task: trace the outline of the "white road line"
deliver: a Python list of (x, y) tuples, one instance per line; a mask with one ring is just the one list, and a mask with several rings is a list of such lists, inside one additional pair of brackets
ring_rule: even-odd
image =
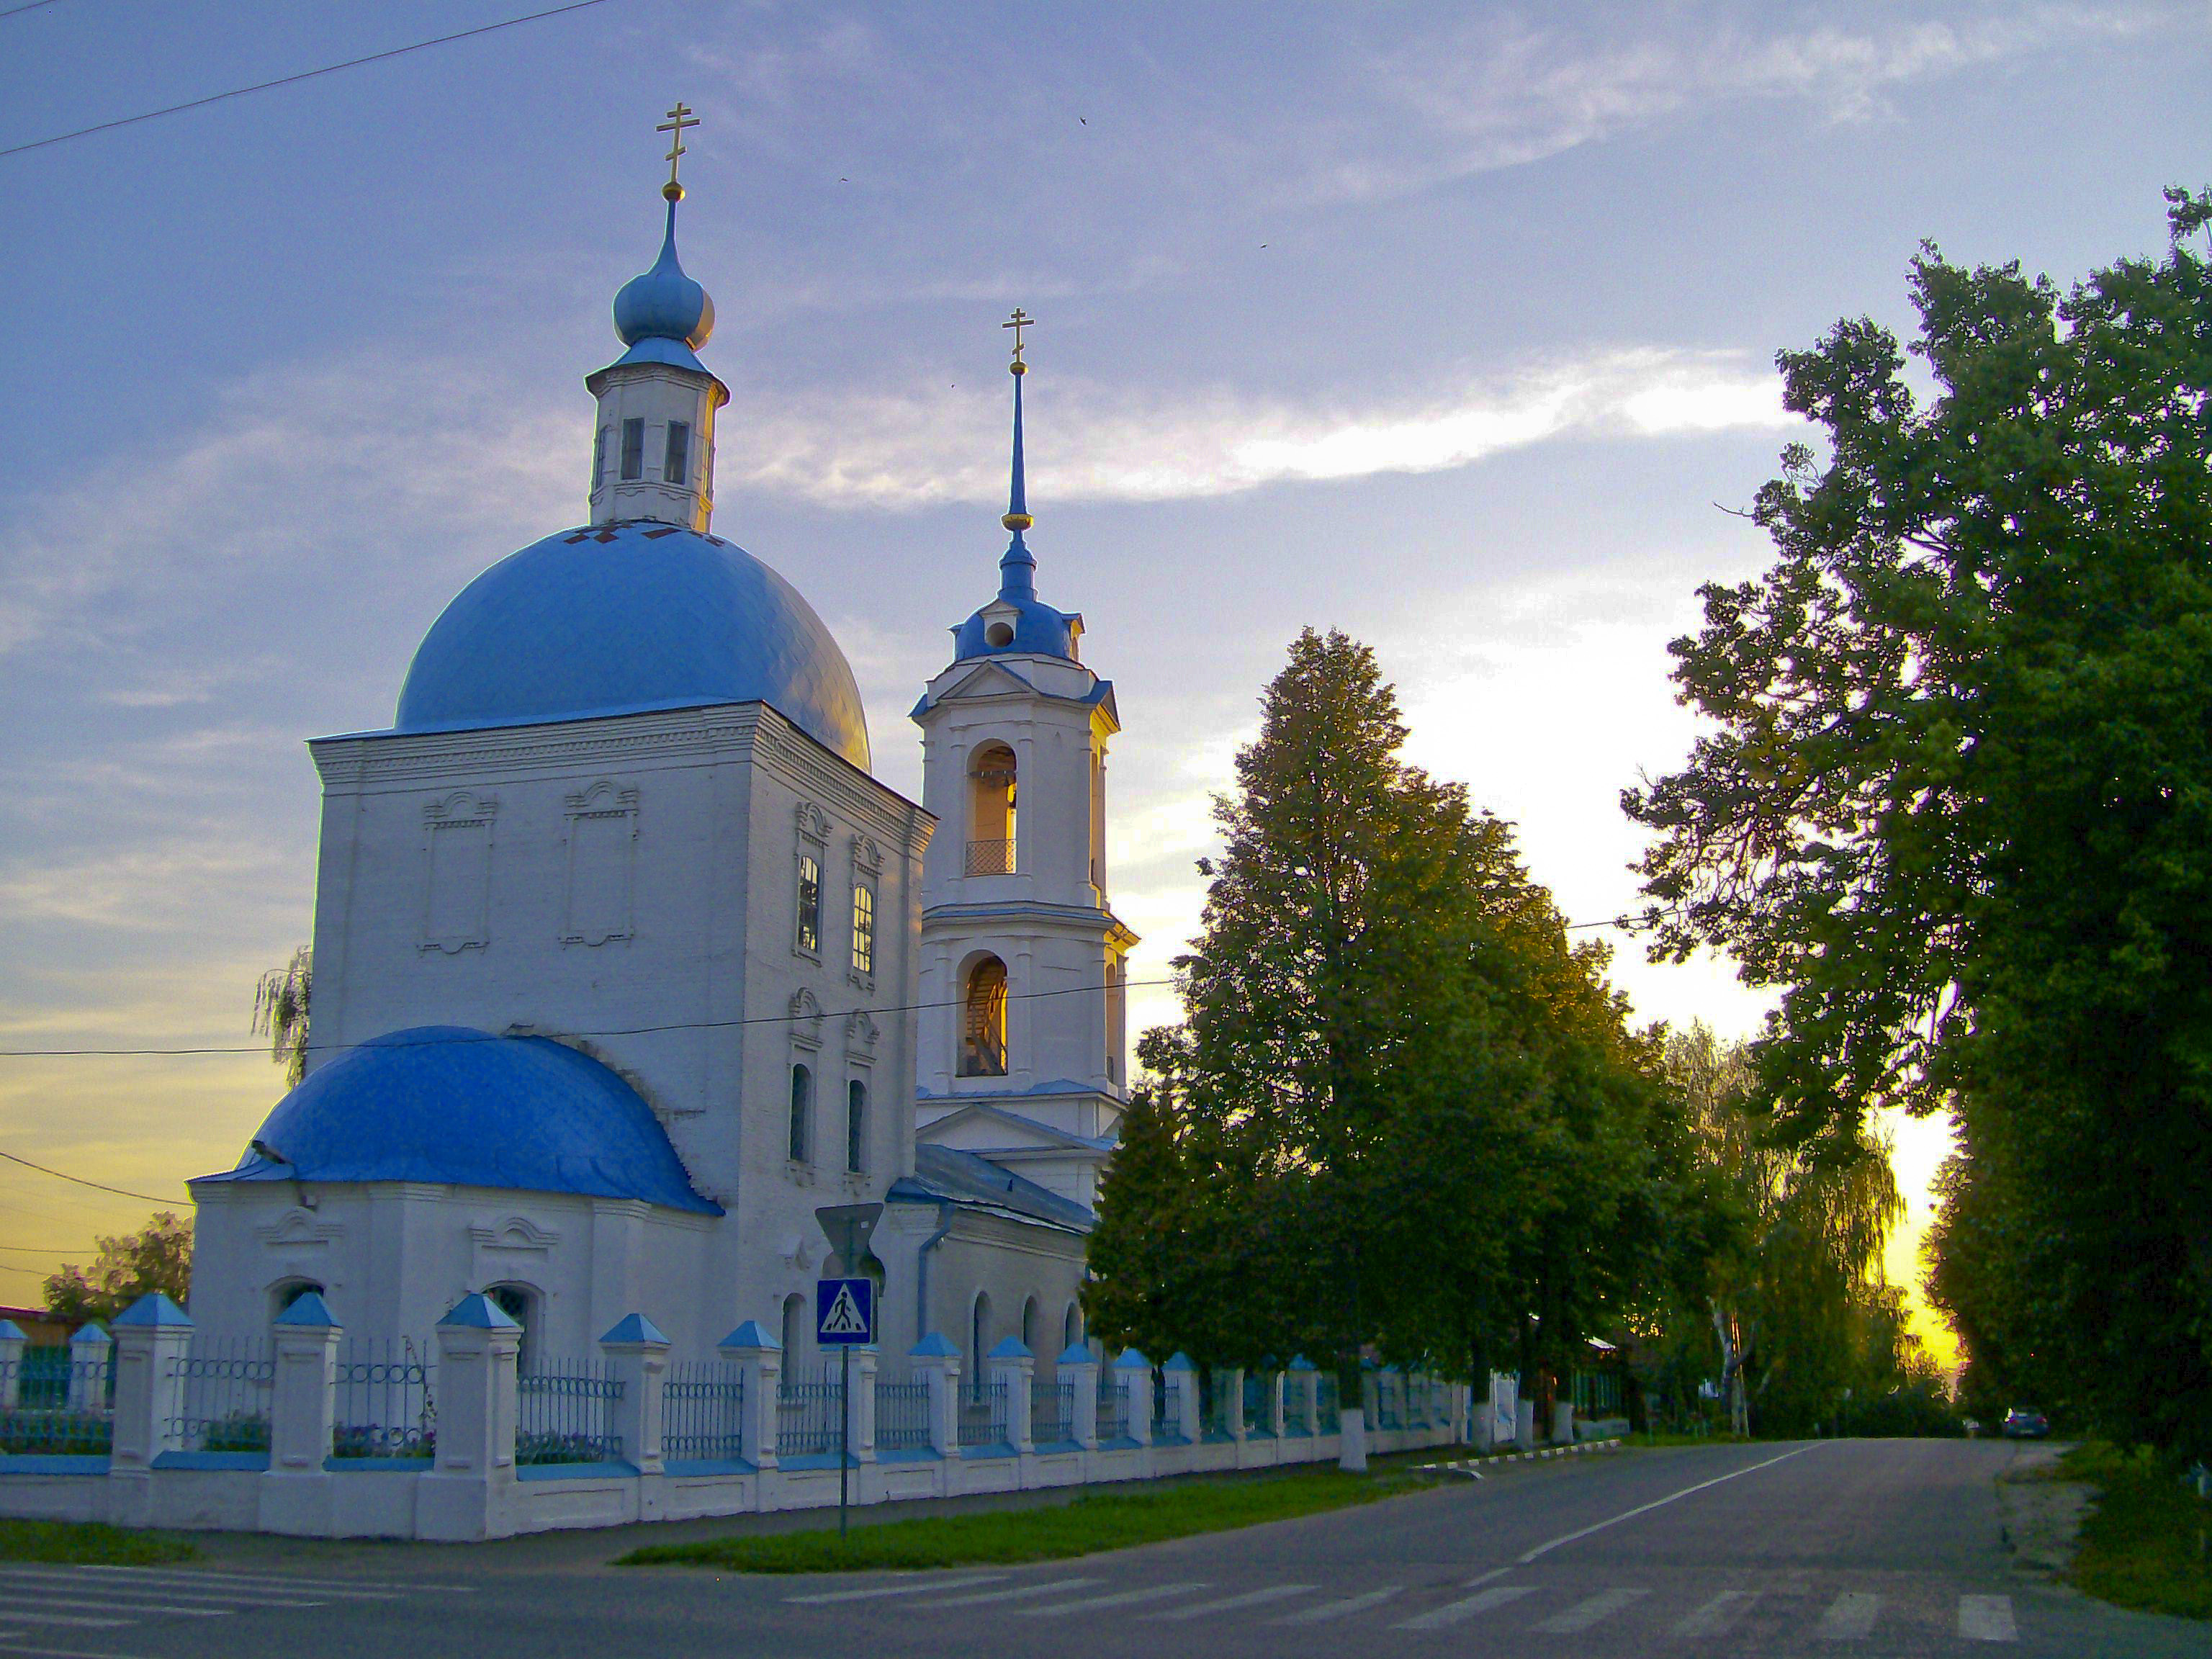
[(1534, 1626), (1537, 1631), (1555, 1634), (1571, 1634), (1583, 1632), (1650, 1593), (1645, 1589), (1617, 1588), (1597, 1594), (1560, 1613)]
[(125, 1627), (137, 1621), (128, 1618), (118, 1619), (86, 1616), (43, 1613), (27, 1610), (10, 1609), (5, 1616), (13, 1622), (56, 1625), (89, 1629)]
[(169, 1581), (241, 1589), (255, 1588), (392, 1599), (424, 1589), (444, 1595), (477, 1593), (473, 1586), (447, 1583), (400, 1585), (385, 1582), (306, 1577), (286, 1574), (245, 1574), (183, 1569), (163, 1569), (87, 1565), (72, 1569), (84, 1574), (150, 1583)]
[(1823, 1616), (1816, 1634), (1822, 1640), (1855, 1640), (1868, 1638), (1880, 1612), (1882, 1599), (1879, 1595), (1860, 1592), (1844, 1592), (1838, 1595)]
[(1716, 1486), (1765, 1468), (1815, 1449), (1826, 1443), (1814, 1442), (1778, 1455), (1692, 1486), (1540, 1545), (1517, 1557), (1517, 1564), (1525, 1565), (1557, 1548)]
[(1188, 1593), (1208, 1587), (1202, 1580), (1154, 1586), (1045, 1606), (1015, 1609), (1022, 1616), (1054, 1617), (1109, 1607), (1135, 1605)]
[(117, 1654), (112, 1652), (56, 1649), (24, 1644), (11, 1636), (0, 1635), (0, 1651), (40, 1656), (42, 1659), (137, 1659), (137, 1656)]
[(1149, 1620), (1178, 1621), (1261, 1605), (1310, 1592), (1316, 1587), (1304, 1584), (1283, 1584), (1175, 1609), (1144, 1615)]
[(937, 1608), (997, 1603), (1066, 1590), (1085, 1588), (1103, 1582), (1093, 1578), (1075, 1578), (1023, 1586), (1004, 1590), (986, 1592), (918, 1602), (917, 1607)]
[(1498, 1586), (1480, 1590), (1474, 1595), (1443, 1606), (1396, 1624), (1393, 1628), (1402, 1630), (1428, 1630), (1449, 1627), (1497, 1607), (1502, 1606), (1533, 1593), (1535, 1586)]
[(1960, 1596), (1957, 1628), (1961, 1639), (1982, 1641), (2012, 1642), (2019, 1640), (2010, 1596), (2004, 1595), (1968, 1595)]
[(1724, 1634), (1737, 1617), (1759, 1598), (1762, 1592), (1734, 1590), (1723, 1592), (1688, 1614), (1674, 1626), (1670, 1633), (1677, 1638), (1698, 1638)]
[(1276, 1626), (1297, 1626), (1317, 1623), (1361, 1612), (1378, 1605), (1399, 1594), (1402, 1586), (1387, 1586), (1376, 1590), (1331, 1602), (1323, 1603), (1270, 1621)]
[(1006, 1575), (995, 1574), (957, 1577), (929, 1582), (910, 1581), (856, 1589), (785, 1597), (787, 1605), (826, 1605), (902, 1595), (927, 1594), (1003, 1581)]
[[(97, 1613), (137, 1615), (157, 1614), (185, 1617), (232, 1617), (238, 1610), (229, 1607), (180, 1605), (144, 1601), (40, 1595), (40, 1607), (84, 1609)], [(7, 1616), (12, 1618), (33, 1616), (11, 1611)]]
[(257, 1590), (203, 1589), (167, 1581), (147, 1583), (86, 1577), (69, 1569), (21, 1567), (0, 1569), (0, 1583), (13, 1580), (34, 1587), (73, 1588), (108, 1595), (157, 1595), (187, 1601), (225, 1603), (238, 1607), (318, 1607), (326, 1605), (325, 1601)]

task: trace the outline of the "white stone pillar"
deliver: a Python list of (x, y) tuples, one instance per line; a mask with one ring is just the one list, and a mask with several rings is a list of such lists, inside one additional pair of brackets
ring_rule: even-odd
[(1243, 1382), (1246, 1374), (1243, 1368), (1216, 1369), (1216, 1388), (1225, 1390), (1225, 1397), (1219, 1401), (1221, 1419), (1232, 1442), (1242, 1443), (1248, 1437), (1249, 1425), (1245, 1419), (1243, 1411)]
[[(110, 1472), (148, 1471), (160, 1453), (177, 1448), (176, 1424), (182, 1414), (183, 1379), (175, 1374), (188, 1354), (194, 1327), (185, 1312), (164, 1294), (153, 1291), (117, 1316), (118, 1346)], [(68, 1395), (72, 1409), (81, 1409), (78, 1362), (94, 1363), (88, 1350), (96, 1346), (103, 1358), (109, 1339), (103, 1331), (96, 1344), (70, 1343), (72, 1374)]]
[(109, 1333), (95, 1322), (80, 1328), (70, 1339), (70, 1366), (65, 1408), (72, 1413), (98, 1413), (106, 1404), (106, 1367), (112, 1356), (113, 1343)]
[(1340, 1393), (1339, 1468), (1350, 1472), (1364, 1472), (1367, 1468), (1367, 1450), (1370, 1375), (1363, 1369), (1356, 1371), (1350, 1400), (1346, 1401), (1342, 1383), (1343, 1371), (1339, 1370)]
[[(1318, 1392), (1319, 1373), (1310, 1361), (1299, 1355), (1292, 1359), (1285, 1384), (1285, 1391), (1295, 1396), (1296, 1412), (1305, 1437), (1318, 1437)], [(1290, 1413), (1286, 1406), (1285, 1425), (1285, 1431)]]
[(741, 1455), (760, 1470), (776, 1469), (781, 1355), (780, 1343), (756, 1320), (746, 1320), (717, 1346), (726, 1360), (738, 1367), (741, 1381), (739, 1439)]
[(1139, 1351), (1133, 1348), (1125, 1351), (1114, 1361), (1114, 1376), (1122, 1395), (1123, 1434), (1140, 1447), (1151, 1444), (1152, 1390), (1152, 1369), (1147, 1358)]
[(520, 1326), (484, 1294), (466, 1295), (437, 1325), (439, 1432), (434, 1468), (418, 1479), (416, 1528), (419, 1537), (461, 1542), (509, 1534), (514, 1529), (517, 1401), (516, 1369), (521, 1332)]
[(1034, 1450), (1032, 1383), (1034, 1376), (1034, 1356), (1018, 1337), (1009, 1336), (994, 1347), (988, 1355), (989, 1377), (994, 1383), (1003, 1385), (1006, 1413), (1006, 1441), (1018, 1454)]
[(643, 1477), (663, 1474), (665, 1376), (670, 1339), (641, 1314), (630, 1313), (599, 1338), (599, 1345), (622, 1390), (611, 1410), (614, 1431), (620, 1442), (624, 1457)]
[(1098, 1365), (1089, 1349), (1079, 1342), (1066, 1348), (1056, 1360), (1056, 1380), (1072, 1386), (1071, 1438), (1085, 1450), (1095, 1450), (1100, 1443), (1097, 1429), (1097, 1389)]
[(959, 1401), (960, 1358), (957, 1347), (940, 1333), (929, 1332), (909, 1352), (912, 1372), (926, 1383), (928, 1392), (928, 1419), (932, 1446), (939, 1458), (952, 1459), (959, 1455)]
[(876, 1380), (879, 1364), (879, 1352), (872, 1345), (854, 1347), (850, 1353), (850, 1385), (843, 1403), (845, 1442), (852, 1462), (863, 1464), (877, 1462), (876, 1435)]
[(1187, 1353), (1179, 1351), (1170, 1358), (1163, 1368), (1168, 1398), (1168, 1416), (1176, 1432), (1184, 1442), (1195, 1446), (1200, 1437), (1198, 1376), (1196, 1367)]
[(319, 1294), (310, 1291), (298, 1297), (277, 1317), (272, 1328), (274, 1372), (271, 1400), (270, 1473), (320, 1475), (331, 1452), (337, 1353), (342, 1331)]
[(1279, 1445), (1285, 1433), (1285, 1379), (1283, 1371), (1269, 1371), (1267, 1377), (1264, 1398), (1267, 1430)]
[(26, 1334), (11, 1321), (0, 1318), (0, 1410), (12, 1410), (19, 1404), (21, 1357), (27, 1344)]

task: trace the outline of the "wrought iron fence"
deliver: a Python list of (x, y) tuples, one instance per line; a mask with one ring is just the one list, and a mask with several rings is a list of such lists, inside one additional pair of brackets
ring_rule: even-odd
[(275, 1369), (262, 1341), (252, 1339), (214, 1339), (195, 1336), (187, 1352), (167, 1361), (167, 1376), (177, 1382), (178, 1415), (167, 1420), (167, 1436), (180, 1450), (216, 1453), (266, 1453), (270, 1444), (270, 1416)]
[(779, 1457), (836, 1451), (841, 1444), (843, 1404), (842, 1384), (837, 1368), (826, 1368), (817, 1379), (786, 1376), (779, 1381), (777, 1449)]
[(740, 1367), (723, 1362), (697, 1362), (669, 1367), (664, 1386), (663, 1453), (669, 1461), (730, 1462), (744, 1457), (742, 1423), (744, 1376)]
[(1376, 1389), (1376, 1425), (1378, 1429), (1394, 1431), (1401, 1429), (1403, 1425), (1400, 1401), (1401, 1385), (1399, 1377), (1378, 1374)]
[(1339, 1434), (1341, 1426), (1339, 1381), (1334, 1374), (1324, 1373), (1317, 1378), (1315, 1432), (1320, 1435)]
[(1252, 1439), (1271, 1439), (1275, 1437), (1273, 1421), (1273, 1375), (1270, 1373), (1248, 1373), (1243, 1379), (1243, 1422), (1246, 1437)]
[(929, 1412), (930, 1385), (925, 1381), (897, 1382), (878, 1376), (876, 1383), (876, 1445), (878, 1450), (926, 1450), (933, 1445)]
[(1007, 1443), (1007, 1389), (1004, 1381), (988, 1381), (963, 1392), (959, 1412), (959, 1444), (963, 1448), (999, 1445)]
[(343, 1459), (433, 1457), (435, 1450), (434, 1345), (428, 1340), (349, 1339), (341, 1347), (335, 1368), (334, 1423), (331, 1455)]
[(1072, 1442), (1074, 1437), (1074, 1386), (1073, 1382), (1031, 1379), (1031, 1441), (1038, 1445)]
[(1119, 1374), (1110, 1368), (1102, 1371), (1097, 1379), (1096, 1416), (1096, 1430), (1098, 1440), (1102, 1444), (1127, 1437), (1126, 1398)]
[(1577, 1370), (1571, 1374), (1571, 1400), (1578, 1417), (1617, 1416), (1620, 1414), (1620, 1377), (1618, 1372)]
[(1152, 1374), (1151, 1384), (1151, 1414), (1150, 1437), (1153, 1443), (1181, 1439), (1180, 1425), (1170, 1413), (1170, 1397), (1164, 1373), (1156, 1369)]
[(621, 1458), (623, 1445), (613, 1425), (614, 1404), (623, 1397), (623, 1384), (605, 1361), (576, 1360), (539, 1363), (517, 1377), (518, 1401), (515, 1461), (523, 1466), (605, 1462)]
[(1286, 1377), (1285, 1386), (1284, 1431), (1286, 1437), (1312, 1437), (1316, 1431), (1317, 1402), (1310, 1403), (1311, 1396), (1301, 1380), (1304, 1373), (1292, 1372)]
[(19, 1358), (0, 1363), (0, 1401), (14, 1401), (0, 1410), (0, 1455), (106, 1455), (112, 1444), (112, 1350), (100, 1359), (79, 1360), (65, 1346), (24, 1347)]

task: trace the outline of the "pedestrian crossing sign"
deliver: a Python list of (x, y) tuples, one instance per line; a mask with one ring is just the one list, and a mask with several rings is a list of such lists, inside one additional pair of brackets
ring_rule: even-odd
[(873, 1342), (874, 1282), (868, 1278), (822, 1279), (817, 1286), (817, 1340), (823, 1346), (862, 1346)]

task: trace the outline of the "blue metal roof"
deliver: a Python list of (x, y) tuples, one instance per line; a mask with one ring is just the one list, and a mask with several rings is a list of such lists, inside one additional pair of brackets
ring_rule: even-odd
[(652, 337), (676, 340), (694, 349), (706, 343), (715, 324), (713, 303), (702, 285), (684, 273), (678, 260), (674, 240), (677, 199), (668, 200), (664, 243), (653, 267), (629, 281), (619, 290), (613, 306), (617, 333), (628, 346)]
[(508, 556), (472, 580), (434, 623), (416, 652), (400, 695), (394, 729), (404, 733), (470, 730), (750, 701), (764, 702), (832, 751), (866, 771), (871, 754), (860, 696), (849, 664), (820, 617), (784, 579), (734, 544), (673, 525), (636, 520), (558, 532)]
[(498, 1036), (465, 1027), (429, 1025), (378, 1036), (319, 1067), (274, 1108), (239, 1167), (203, 1181), (421, 1182), (635, 1200), (696, 1213), (720, 1214), (720, 1207), (696, 1193), (658, 1119), (629, 1085), (604, 1064), (547, 1038)]
[(1096, 1224), (1096, 1215), (1085, 1206), (1005, 1169), (976, 1154), (927, 1142), (916, 1142), (915, 1174), (895, 1182), (885, 1194), (887, 1201), (897, 1203), (961, 1202), (986, 1204), (1013, 1211), (1073, 1231), (1089, 1232)]

